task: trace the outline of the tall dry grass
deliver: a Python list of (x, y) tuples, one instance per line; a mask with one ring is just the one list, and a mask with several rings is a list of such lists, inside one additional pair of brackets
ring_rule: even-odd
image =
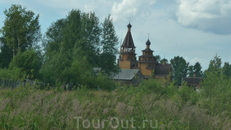
[[(198, 93), (194, 90), (184, 85), (180, 90), (173, 84), (164, 84), (153, 79), (146, 81), (137, 87), (128, 86), (118, 87), (113, 91), (93, 90), (89, 90), (83, 87), (74, 91), (65, 91), (57, 89), (43, 90), (35, 89), (29, 86), (25, 87), (19, 87), (15, 89), (4, 89), (0, 90), (0, 129), (6, 130), (11, 129), (27, 129), (38, 130), (42, 129), (57, 130), (65, 129), (69, 130), (80, 129), (119, 129), (138, 129), (140, 128), (150, 130), (150, 129), (167, 130), (183, 130), (187, 129), (191, 130), (204, 129), (202, 130), (220, 129), (226, 130), (231, 127), (231, 123), (229, 111), (228, 111), (231, 106), (228, 99), (227, 94), (231, 92), (230, 88), (226, 87), (224, 90), (220, 88), (209, 93), (206, 86)], [(208, 85), (215, 84), (212, 80), (203, 82)], [(227, 81), (216, 84), (222, 88), (222, 84), (229, 82)], [(223, 94), (213, 95), (218, 93), (217, 90)]]

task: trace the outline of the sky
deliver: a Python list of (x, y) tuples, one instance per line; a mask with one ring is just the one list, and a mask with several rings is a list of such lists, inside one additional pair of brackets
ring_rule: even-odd
[(100, 19), (101, 23), (109, 14), (112, 16), (116, 33), (120, 40), (120, 44), (124, 39), (127, 32), (127, 26), (130, 21), (132, 26), (131, 31), (136, 49), (137, 56), (142, 55), (142, 51), (146, 46), (145, 44), (149, 37), (151, 44), (150, 48), (154, 51), (154, 55), (158, 55), (169, 60), (177, 56), (181, 56), (193, 66), (198, 61), (202, 66), (203, 70), (207, 69), (210, 61), (216, 55), (220, 56), (223, 62), (231, 62), (231, 0), (0, 0), (0, 29), (4, 24), (4, 18), (5, 20), (4, 10), (10, 8), (11, 4), (18, 4), (35, 13), (40, 15), (40, 22), (42, 35), (46, 32), (48, 27), (58, 19), (65, 18), (72, 9), (78, 9), (84, 12), (95, 12)]

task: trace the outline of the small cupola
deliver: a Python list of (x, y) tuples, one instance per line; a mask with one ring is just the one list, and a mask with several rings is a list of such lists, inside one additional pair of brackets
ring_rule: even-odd
[(130, 23), (126, 26), (128, 27), (128, 31), (130, 31), (132, 26)]
[(148, 48), (149, 50), (151, 43), (149, 40), (149, 38), (146, 43), (146, 48)]
[(147, 46), (150, 46), (151, 45), (151, 41), (150, 43), (149, 38), (146, 43)]

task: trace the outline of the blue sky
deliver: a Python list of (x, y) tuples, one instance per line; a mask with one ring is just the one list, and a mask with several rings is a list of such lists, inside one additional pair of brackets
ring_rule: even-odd
[(165, 57), (169, 60), (176, 56), (183, 56), (192, 66), (197, 62), (201, 63), (203, 70), (207, 69), (209, 62), (216, 54), (221, 56), (223, 62), (231, 62), (231, 0), (109, 0), (64, 0), (0, 0), (0, 29), (3, 25), (3, 22), (5, 18), (3, 11), (11, 6), (11, 4), (19, 4), (26, 8), (40, 15), (41, 30), (43, 35), (52, 22), (58, 19), (65, 18), (69, 11), (73, 9), (79, 9), (84, 12), (94, 11), (101, 21), (109, 14), (111, 14), (118, 37), (123, 40), (127, 31), (127, 25), (129, 21), (129, 17), (132, 25), (132, 33), (134, 42), (136, 49), (137, 56), (141, 55), (141, 50), (145, 49), (145, 42), (147, 41), (148, 35), (151, 42), (151, 47), (154, 51), (154, 55), (160, 55), (161, 57)]

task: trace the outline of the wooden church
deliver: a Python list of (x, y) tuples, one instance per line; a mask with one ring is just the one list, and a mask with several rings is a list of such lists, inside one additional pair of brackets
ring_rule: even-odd
[[(135, 49), (136, 48), (132, 38), (131, 29), (132, 25), (130, 23), (127, 25), (128, 29), (127, 33), (123, 42), (120, 49), (120, 53), (118, 61), (119, 66), (121, 70), (119, 74), (115, 75), (113, 79), (124, 82), (124, 83), (128, 83), (137, 82), (133, 80), (135, 79), (136, 79), (140, 81), (140, 78), (146, 79), (153, 78), (163, 79), (167, 79), (167, 78), (170, 74), (171, 76), (172, 68), (171, 64), (163, 63), (162, 64), (157, 62), (156, 59), (156, 58), (153, 54), (154, 51), (150, 48), (151, 43), (148, 38), (146, 43), (146, 47), (143, 51), (142, 49), (142, 55), (138, 57), (138, 59), (137, 61)], [(122, 78), (125, 75), (129, 75), (126, 73), (133, 72), (132, 69), (136, 69), (136, 74), (131, 74), (131, 77), (134, 76), (134, 79), (130, 77), (130, 81)], [(135, 78), (135, 75), (136, 76), (138, 77)]]

